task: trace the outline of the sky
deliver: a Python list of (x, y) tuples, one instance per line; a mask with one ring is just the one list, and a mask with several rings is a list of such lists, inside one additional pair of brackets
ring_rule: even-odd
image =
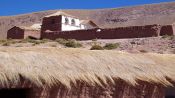
[(23, 14), (33, 12), (43, 11), (46, 10), (63, 9), (92, 9), (109, 8), (114, 8), (128, 6), (133, 6), (137, 5), (148, 4), (164, 2), (170, 2), (175, 1), (175, 0), (0, 0), (0, 16), (7, 16), (12, 15)]

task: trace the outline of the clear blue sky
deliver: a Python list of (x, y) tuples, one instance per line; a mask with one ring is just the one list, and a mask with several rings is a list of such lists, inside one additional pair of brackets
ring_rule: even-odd
[(12, 15), (28, 13), (33, 12), (46, 10), (59, 9), (89, 9), (106, 8), (113, 8), (125, 6), (129, 6), (145, 4), (157, 3), (164, 2), (168, 2), (175, 1), (175, 0), (0, 0), (0, 16)]

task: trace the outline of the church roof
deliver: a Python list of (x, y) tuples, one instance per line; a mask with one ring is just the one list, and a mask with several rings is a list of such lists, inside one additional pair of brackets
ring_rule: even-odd
[(80, 24), (86, 25), (89, 24), (95, 27), (100, 27), (98, 25), (91, 20), (82, 20), (81, 19)]
[(30, 26), (32, 28), (41, 29), (41, 25), (43, 25), (41, 23), (37, 23)]
[(62, 11), (58, 11), (58, 12), (45, 16), (46, 17), (58, 16), (62, 15), (60, 16), (66, 16), (76, 18), (75, 16), (68, 14)]
[(41, 28), (41, 24), (39, 23), (35, 23), (37, 24), (34, 24), (30, 26), (16, 26), (14, 27), (18, 27), (25, 30), (35, 30), (39, 31)]

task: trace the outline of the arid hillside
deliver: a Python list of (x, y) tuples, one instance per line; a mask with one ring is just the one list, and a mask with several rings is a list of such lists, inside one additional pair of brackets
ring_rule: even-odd
[[(109, 27), (115, 27), (139, 25), (154, 24), (170, 24), (174, 22), (175, 22), (175, 2), (171, 2), (167, 3), (156, 4), (137, 6), (132, 7), (118, 8), (108, 9), (88, 10), (63, 10), (66, 12), (73, 15), (78, 17), (81, 19), (88, 19), (92, 20), (98, 24), (99, 26), (108, 28)], [(16, 25), (21, 25), (26, 26), (30, 25), (34, 23), (40, 23), (43, 17), (49, 14), (51, 14), (57, 11), (58, 10), (52, 10), (48, 11), (37, 12), (33, 13), (14, 16), (1, 16), (0, 19), (0, 38), (6, 38), (7, 30), (13, 26)]]

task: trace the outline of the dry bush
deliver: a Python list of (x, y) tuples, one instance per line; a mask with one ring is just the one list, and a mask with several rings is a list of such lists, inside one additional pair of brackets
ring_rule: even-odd
[(94, 45), (89, 49), (92, 50), (103, 50), (105, 49), (101, 46), (96, 44)]
[(0, 40), (0, 44), (2, 44), (2, 46), (10, 46), (10, 44), (13, 44), (18, 43), (18, 40), (6, 39), (8, 40)]
[(77, 48), (82, 47), (82, 44), (81, 44), (75, 40), (73, 39), (67, 40), (67, 43), (64, 45), (68, 47)]
[(54, 41), (59, 42), (57, 43), (61, 44), (67, 47), (77, 48), (82, 47), (82, 44), (77, 41), (74, 39), (68, 39), (68, 40), (61, 38), (59, 38)]
[(10, 46), (10, 43), (8, 42), (6, 42), (1, 45), (3, 46)]
[(143, 49), (138, 51), (142, 52), (140, 53), (148, 53), (148, 51)]
[(67, 40), (62, 38), (56, 38), (58, 39), (54, 40), (60, 44), (65, 45), (67, 42)]
[(109, 50), (115, 49), (119, 47), (121, 45), (118, 43), (108, 43), (102, 48)]
[(167, 39), (171, 40), (175, 39), (175, 36), (173, 35), (163, 35), (162, 37), (163, 39)]

